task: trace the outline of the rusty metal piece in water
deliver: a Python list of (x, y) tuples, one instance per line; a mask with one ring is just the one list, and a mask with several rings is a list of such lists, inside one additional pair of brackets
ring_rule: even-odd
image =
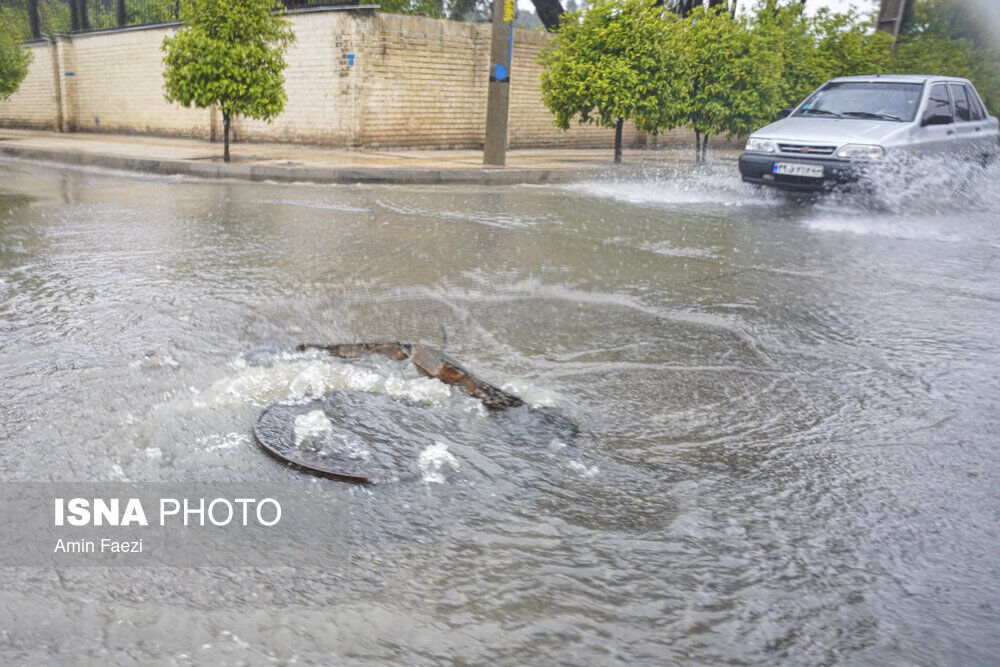
[(395, 342), (380, 342), (330, 345), (302, 344), (297, 347), (300, 352), (310, 349), (323, 350), (335, 356), (343, 358), (355, 358), (372, 354), (382, 355), (398, 361), (409, 359), (414, 365), (427, 375), (438, 379), (447, 384), (459, 386), (489, 409), (504, 409), (523, 405), (523, 400), (495, 386), (478, 379), (438, 349), (427, 346)]

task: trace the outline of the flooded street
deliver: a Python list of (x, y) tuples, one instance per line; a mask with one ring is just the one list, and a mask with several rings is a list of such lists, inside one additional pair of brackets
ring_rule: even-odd
[[(7, 160), (0, 170), (0, 481), (303, 481), (309, 477), (276, 464), (253, 440), (252, 421), (268, 403), (347, 388), (379, 395), (356, 402), (358, 424), (380, 425), (386, 446), (416, 461), (422, 480), (350, 488), (350, 558), (324, 569), (0, 568), (0, 654), (9, 662), (87, 661), (156, 663), (499, 663), (503, 664), (834, 663), (988, 664), (1000, 651), (1000, 167), (923, 179), (873, 205), (843, 196), (805, 205), (749, 189), (729, 162), (672, 178), (612, 179), (562, 186), (321, 186), (215, 182), (66, 169)], [(283, 346), (386, 340), (439, 346), (484, 380), (573, 419), (579, 433), (568, 439), (519, 421), (501, 425), (459, 392), (412, 370), (373, 360), (358, 364), (309, 353), (280, 355), (264, 364), (248, 364), (243, 353), (272, 340)], [(377, 406), (396, 401), (418, 406), (424, 418), (389, 418)]]

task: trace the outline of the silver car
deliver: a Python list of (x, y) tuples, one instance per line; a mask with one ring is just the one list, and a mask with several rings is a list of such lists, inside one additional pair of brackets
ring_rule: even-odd
[(957, 155), (987, 162), (996, 158), (1000, 136), (997, 118), (990, 116), (973, 85), (963, 78), (916, 75), (873, 75), (836, 78), (823, 85), (793, 110), (785, 110), (785, 117), (753, 133), (738, 163), (743, 181), (789, 190), (816, 191), (858, 181), (874, 165), (894, 157)]

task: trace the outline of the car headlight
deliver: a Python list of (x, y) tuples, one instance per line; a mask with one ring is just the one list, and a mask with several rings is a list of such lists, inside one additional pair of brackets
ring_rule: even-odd
[(875, 145), (847, 144), (836, 151), (836, 156), (846, 158), (877, 159), (883, 157), (885, 153), (883, 147)]
[(747, 142), (745, 148), (746, 151), (766, 152), (775, 152), (775, 142), (769, 140), (750, 137)]

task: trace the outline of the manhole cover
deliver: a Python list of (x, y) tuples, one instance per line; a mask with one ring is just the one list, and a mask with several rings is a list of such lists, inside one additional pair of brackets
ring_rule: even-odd
[(369, 483), (425, 478), (455, 463), (448, 452), (440, 448), (440, 439), (487, 443), (502, 440), (527, 446), (545, 446), (554, 439), (569, 443), (576, 437), (576, 425), (556, 410), (526, 406), (521, 399), (481, 381), (439, 351), (428, 347), (396, 343), (378, 343), (325, 346), (303, 345), (298, 350), (320, 349), (343, 359), (379, 354), (401, 362), (411, 362), (426, 374), (462, 389), (489, 409), (485, 417), (473, 419), (467, 414), (396, 398), (384, 394), (353, 390), (332, 391), (312, 400), (271, 404), (255, 419), (253, 431), (257, 440), (271, 456), (295, 469), (320, 476), (354, 482)]

